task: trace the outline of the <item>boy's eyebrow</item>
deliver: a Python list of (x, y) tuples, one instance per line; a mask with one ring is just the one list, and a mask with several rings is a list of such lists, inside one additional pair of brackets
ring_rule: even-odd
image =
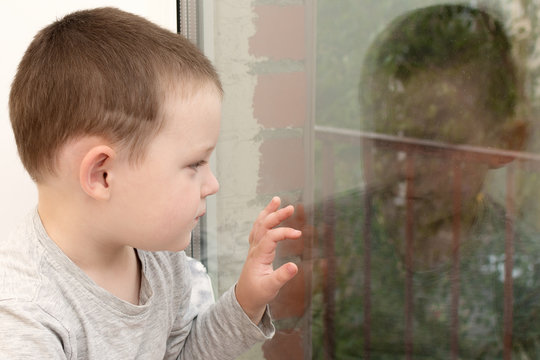
[(207, 154), (212, 153), (215, 149), (216, 146), (214, 145), (210, 145), (210, 146), (202, 148), (201, 151), (201, 153)]

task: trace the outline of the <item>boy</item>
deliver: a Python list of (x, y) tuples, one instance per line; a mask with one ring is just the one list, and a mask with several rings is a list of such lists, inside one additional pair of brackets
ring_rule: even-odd
[(20, 156), (28, 172), (36, 182), (39, 196), (37, 208), (9, 239), (0, 239), (0, 354), (10, 359), (36, 357), (51, 359), (232, 359), (256, 342), (271, 337), (274, 330), (265, 306), (296, 273), (296, 265), (289, 263), (274, 271), (272, 265), (276, 243), (286, 238), (299, 238), (300, 231), (278, 225), (293, 213), (292, 206), (279, 209), (279, 198), (274, 198), (258, 217), (251, 232), (249, 253), (237, 284), (207, 310), (199, 314), (190, 307), (190, 275), (184, 250), (189, 243), (191, 231), (205, 211), (205, 198), (217, 192), (219, 186), (207, 163), (218, 139), (222, 90), (218, 76), (209, 61), (190, 42), (139, 17), (113, 8), (102, 8), (73, 13), (55, 22), (39, 32), (25, 53), (13, 82), (10, 97), (10, 116)]

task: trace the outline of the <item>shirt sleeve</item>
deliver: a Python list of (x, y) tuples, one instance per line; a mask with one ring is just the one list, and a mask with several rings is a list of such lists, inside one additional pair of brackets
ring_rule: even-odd
[(267, 308), (259, 325), (253, 323), (241, 307), (236, 298), (233, 286), (214, 302), (211, 284), (207, 273), (202, 265), (185, 256), (179, 265), (185, 269), (179, 275), (178, 284), (180, 288), (175, 317), (168, 337), (166, 359), (193, 360), (191, 359), (220, 360), (234, 359), (257, 343), (273, 337), (275, 330)]
[(205, 311), (197, 315), (192, 321), (191, 330), (178, 359), (194, 359), (198, 358), (222, 360), (233, 359), (259, 342), (272, 338), (275, 332), (268, 310), (264, 314), (260, 324), (254, 324), (240, 306), (236, 298), (233, 286), (219, 298), (217, 302)]
[(9, 300), (4, 300), (0, 302), (0, 358), (17, 360), (21, 359), (33, 359), (38, 353), (40, 358), (55, 360), (63, 360), (72, 358), (68, 344), (64, 344), (63, 338), (67, 333), (56, 321), (32, 302)]

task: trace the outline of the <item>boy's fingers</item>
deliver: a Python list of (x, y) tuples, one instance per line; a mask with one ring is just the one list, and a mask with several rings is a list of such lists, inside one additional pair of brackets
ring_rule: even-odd
[(287, 227), (280, 227), (271, 230), (267, 233), (263, 241), (260, 242), (258, 249), (261, 252), (259, 253), (264, 255), (273, 253), (276, 247), (278, 242), (287, 239), (294, 239), (298, 238), (303, 234), (299, 230)]
[(274, 197), (265, 209), (260, 213), (255, 222), (249, 238), (249, 243), (252, 244), (256, 239), (260, 240), (265, 234), (269, 230), (277, 226), (284, 220), (288, 218), (292, 215), (294, 211), (294, 207), (291, 205), (281, 209), (278, 209), (281, 201), (279, 197)]
[(259, 233), (260, 231), (264, 231), (265, 223), (268, 216), (274, 213), (278, 210), (281, 203), (281, 199), (275, 195), (272, 199), (264, 209), (260, 212), (255, 221), (253, 227), (249, 240), (251, 244), (255, 237), (264, 235)]
[(279, 207), (281, 203), (281, 199), (275, 195), (267, 205), (260, 213), (258, 217), (258, 221), (260, 218), (260, 220), (264, 219), (267, 215), (272, 213), (276, 211)]
[(273, 287), (274, 291), (278, 291), (282, 287), (297, 274), (298, 268), (296, 264), (290, 262), (283, 265), (277, 269), (271, 274), (269, 279), (270, 283), (269, 285)]
[(269, 214), (264, 220), (264, 227), (268, 229), (271, 229), (275, 227), (288, 218), (292, 215), (294, 211), (294, 206), (290, 205), (286, 207), (275, 211), (274, 212)]

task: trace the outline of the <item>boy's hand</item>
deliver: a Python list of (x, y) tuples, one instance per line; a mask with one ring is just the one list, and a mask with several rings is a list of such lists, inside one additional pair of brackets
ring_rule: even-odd
[(272, 264), (278, 242), (285, 239), (295, 239), (301, 237), (301, 231), (286, 227), (276, 227), (293, 214), (294, 210), (292, 205), (279, 209), (281, 201), (279, 197), (274, 197), (267, 206), (259, 215), (254, 224), (249, 237), (249, 252), (236, 287), (235, 291), (238, 302), (255, 325), (259, 323), (264, 313), (267, 304), (276, 297), (281, 287), (296, 275), (298, 268), (294, 263), (286, 263), (274, 271)]

